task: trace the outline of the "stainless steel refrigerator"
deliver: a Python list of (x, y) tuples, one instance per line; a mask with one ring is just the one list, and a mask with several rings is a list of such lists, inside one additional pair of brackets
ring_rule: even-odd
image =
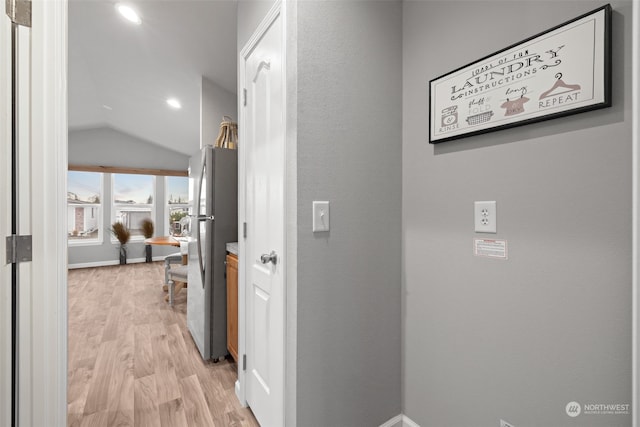
[(225, 271), (226, 243), (237, 241), (237, 150), (204, 146), (200, 156), (191, 157), (189, 170), (192, 208), (191, 225), (191, 238), (188, 245), (188, 269), (187, 322), (188, 328), (204, 360), (212, 359), (217, 360), (227, 354), (226, 331), (226, 294)]

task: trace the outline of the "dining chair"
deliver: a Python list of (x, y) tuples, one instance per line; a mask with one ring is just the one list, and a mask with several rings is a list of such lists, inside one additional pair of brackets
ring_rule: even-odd
[(168, 288), (169, 282), (169, 272), (171, 268), (171, 264), (175, 264), (180, 265), (182, 264), (182, 254), (179, 252), (165, 256), (164, 260), (164, 264), (165, 264), (164, 268), (165, 278), (164, 283)]
[(180, 265), (175, 267), (169, 267), (168, 276), (168, 288), (169, 296), (168, 294), (169, 305), (174, 306), (175, 282), (187, 283), (188, 275), (188, 265)]

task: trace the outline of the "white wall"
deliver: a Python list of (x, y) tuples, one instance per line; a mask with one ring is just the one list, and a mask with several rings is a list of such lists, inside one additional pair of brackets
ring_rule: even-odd
[[(403, 13), (403, 242), (404, 264), (403, 327), (403, 412), (421, 426), (497, 426), (501, 418), (517, 426), (631, 426), (630, 415), (583, 415), (573, 420), (565, 414), (565, 405), (570, 402), (631, 404), (631, 1), (613, 1), (613, 107), (606, 109), (436, 145), (428, 145), (428, 80), (600, 6), (602, 1), (406, 1)], [(474, 200), (496, 200), (498, 208), (498, 238), (509, 241), (509, 260), (503, 262), (472, 257)]]

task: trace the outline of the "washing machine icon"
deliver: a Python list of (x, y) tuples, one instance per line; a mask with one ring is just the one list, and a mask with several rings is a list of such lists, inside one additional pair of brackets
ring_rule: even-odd
[(452, 106), (442, 110), (441, 121), (441, 126), (444, 127), (453, 125), (458, 122), (458, 111), (457, 113), (458, 106)]

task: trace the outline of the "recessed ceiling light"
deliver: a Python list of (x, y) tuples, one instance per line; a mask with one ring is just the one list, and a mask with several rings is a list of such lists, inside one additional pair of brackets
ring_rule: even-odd
[(166, 100), (166, 103), (171, 107), (175, 109), (179, 109), (182, 107), (180, 102), (176, 99), (174, 98), (170, 98)]
[(141, 18), (134, 9), (127, 5), (121, 3), (117, 3), (115, 7), (120, 14), (126, 19), (131, 22), (140, 25), (141, 23)]

